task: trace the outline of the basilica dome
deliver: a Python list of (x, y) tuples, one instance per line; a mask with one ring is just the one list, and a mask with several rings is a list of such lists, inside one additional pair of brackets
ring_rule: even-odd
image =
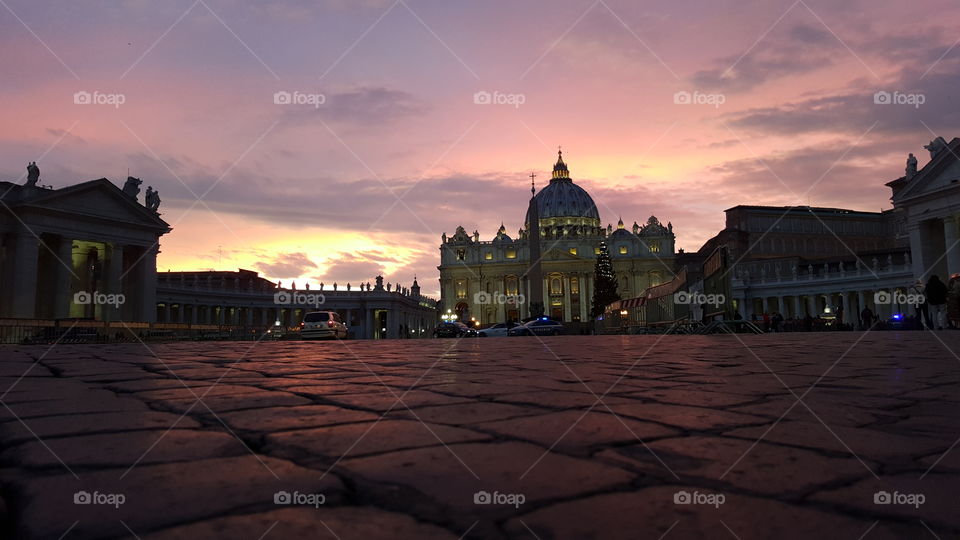
[[(541, 226), (571, 224), (578, 225), (599, 226), (600, 220), (596, 205), (588, 193), (570, 179), (567, 167), (562, 158), (562, 153), (558, 153), (558, 160), (554, 166), (552, 177), (548, 185), (535, 195)], [(524, 223), (529, 224), (529, 209)]]

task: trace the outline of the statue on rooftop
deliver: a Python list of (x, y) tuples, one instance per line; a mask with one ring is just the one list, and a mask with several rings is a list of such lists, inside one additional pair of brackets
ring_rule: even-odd
[(129, 175), (123, 188), (123, 193), (132, 198), (136, 200), (140, 190), (139, 186), (143, 183), (140, 179), (130, 176)]
[(911, 152), (907, 158), (906, 167), (906, 173), (905, 175), (908, 180), (917, 174), (918, 166), (917, 158)]
[(161, 202), (158, 191), (152, 189), (152, 186), (148, 186), (145, 196), (145, 207), (153, 212), (157, 212), (159, 206)]
[(36, 186), (39, 180), (39, 169), (35, 161), (29, 163), (27, 167), (28, 176), (27, 181), (25, 185), (31, 187)]

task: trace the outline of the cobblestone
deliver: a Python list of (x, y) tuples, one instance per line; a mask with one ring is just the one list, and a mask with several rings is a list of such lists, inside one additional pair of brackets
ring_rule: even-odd
[(25, 346), (0, 347), (0, 463), (2, 538), (371, 538), (862, 538), (960, 538), (956, 494), (960, 486), (960, 333), (835, 333), (750, 336), (575, 336), (413, 341), (221, 343)]

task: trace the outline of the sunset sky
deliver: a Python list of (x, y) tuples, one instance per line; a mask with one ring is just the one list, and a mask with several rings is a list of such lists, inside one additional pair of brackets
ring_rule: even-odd
[[(475, 1), (427, 0), (301, 0), (277, 2), (226, 0), (112, 0), (66, 1), (0, 0), (0, 138), (0, 180), (23, 182), (28, 161), (38, 161), (42, 183), (60, 187), (105, 176), (121, 186), (128, 172), (160, 191), (162, 216), (174, 229), (163, 238), (158, 270), (251, 269), (288, 284), (372, 281), (377, 273), (408, 286), (416, 273), (426, 293), (436, 294), (439, 237), (461, 225), (489, 240), (503, 221), (511, 236), (522, 226), (532, 171), (545, 183), (560, 144), (573, 178), (593, 196), (605, 223), (644, 221), (652, 214), (674, 224), (679, 246), (692, 251), (723, 227), (723, 210), (738, 204), (805, 204), (875, 210), (890, 207), (887, 182), (902, 175), (907, 152), (915, 153), (923, 167), (930, 155), (921, 147), (936, 136), (960, 137), (960, 11), (955, 0), (904, 2), (812, 0), (639, 2), (630, 0)], [(74, 104), (75, 92), (123, 95), (123, 104)], [(323, 96), (323, 104), (273, 102), (277, 91)], [(493, 92), (514, 104), (475, 104), (476, 92)], [(910, 103), (875, 104), (877, 91), (895, 92)], [(676, 92), (687, 92), (708, 103), (675, 104)]]

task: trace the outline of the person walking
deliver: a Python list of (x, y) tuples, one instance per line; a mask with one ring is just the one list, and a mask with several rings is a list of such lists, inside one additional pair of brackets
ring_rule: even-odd
[(943, 320), (946, 316), (945, 307), (947, 300), (947, 288), (937, 275), (931, 275), (924, 290), (924, 296), (928, 306), (928, 310), (931, 321), (931, 329), (935, 325), (938, 330), (943, 330)]
[(873, 312), (868, 307), (864, 307), (860, 314), (861, 321), (862, 325), (862, 329), (865, 331), (870, 329), (872, 325), (873, 321)]
[(921, 324), (921, 329), (929, 328), (933, 329), (933, 325), (931, 324), (927, 300), (924, 294), (924, 288), (922, 280), (918, 279), (914, 285), (910, 288), (908, 292), (913, 295), (918, 302), (914, 304), (917, 321)]
[(952, 274), (948, 284), (947, 307), (947, 321), (951, 329), (956, 329), (960, 323), (960, 274)]

